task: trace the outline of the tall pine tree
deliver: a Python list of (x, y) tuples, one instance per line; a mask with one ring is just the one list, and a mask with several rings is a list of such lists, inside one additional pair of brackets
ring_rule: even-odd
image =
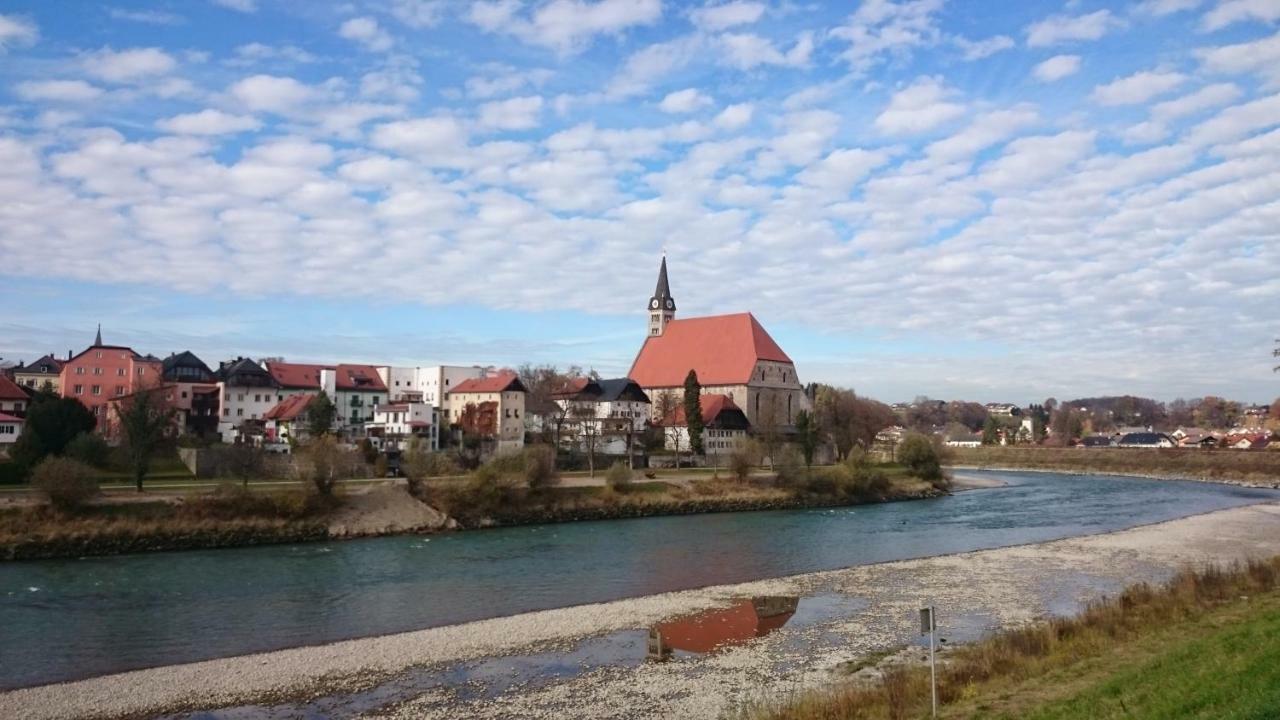
[(700, 401), (701, 387), (695, 370), (691, 369), (687, 375), (684, 384), (684, 396), (683, 403), (689, 436), (689, 443), (692, 454), (697, 455), (703, 454), (703, 436), (704, 426)]

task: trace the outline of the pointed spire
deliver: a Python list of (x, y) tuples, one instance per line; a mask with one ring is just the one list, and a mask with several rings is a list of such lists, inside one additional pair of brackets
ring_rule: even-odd
[(662, 258), (656, 287), (654, 297), (660, 299), (670, 298), (671, 294), (669, 286), (665, 251), (664, 250)]
[(94, 343), (94, 347), (99, 347), (103, 345), (101, 331), (101, 327), (100, 322), (97, 326), (97, 331)]

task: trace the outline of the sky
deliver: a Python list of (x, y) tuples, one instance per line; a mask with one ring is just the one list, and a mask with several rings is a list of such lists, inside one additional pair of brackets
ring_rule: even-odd
[(795, 361), (801, 380), (839, 384), (888, 402), (929, 397), (1011, 402), (1130, 393), (1166, 399), (1214, 394), (1260, 403), (1280, 395), (1272, 354), (1280, 318), (1280, 0), (1033, 1), (677, 2), (658, 0), (348, 0), (205, 0), (81, 3), (5, 0), (0, 16), (0, 357), (9, 362), (85, 348), (100, 322), (105, 340), (159, 355), (190, 348), (210, 363), (237, 356), (406, 365), (556, 363), (625, 374), (645, 334), (647, 304), (664, 250), (680, 317), (751, 310)]

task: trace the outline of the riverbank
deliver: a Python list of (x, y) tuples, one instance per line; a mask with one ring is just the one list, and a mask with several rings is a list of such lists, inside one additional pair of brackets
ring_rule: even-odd
[(1267, 502), (1103, 535), (854, 568), (531, 613), (407, 633), (127, 673), (0, 694), (0, 716), (16, 718), (139, 717), (186, 710), (302, 699), (353, 691), (400, 677), (411, 667), (432, 673), (476, 667), (487, 658), (508, 657), (500, 672), (508, 674), (539, 653), (580, 658), (584, 644), (597, 649), (619, 633), (630, 633), (675, 617), (726, 606), (755, 595), (800, 597), (800, 608), (790, 625), (742, 644), (665, 663), (624, 662), (573, 672), (575, 661), (557, 664), (559, 675), (544, 682), (522, 684), (495, 695), (437, 687), (390, 697), (368, 716), (416, 718), (484, 717), (711, 717), (755, 701), (829, 683), (851, 662), (914, 640), (917, 608), (926, 601), (939, 606), (945, 635), (955, 642), (990, 629), (1076, 609), (1083, 602), (1141, 579), (1162, 580), (1185, 564), (1268, 557), (1280, 553), (1280, 504)]
[(955, 470), (1015, 470), (1057, 472), (1069, 474), (1109, 475), (1221, 483), (1253, 488), (1280, 489), (1280, 451), (1205, 450), (1201, 449), (1067, 448), (1013, 447), (992, 446), (977, 448), (950, 448), (949, 467)]
[(362, 484), (344, 489), (328, 507), (310, 508), (303, 490), (254, 492), (228, 486), (212, 493), (110, 497), (71, 515), (30, 504), (0, 509), (0, 560), (48, 559), (322, 541), (405, 534), (422, 534), (491, 527), (711, 513), (834, 507), (939, 497), (947, 491), (897, 472), (889, 477), (885, 488), (850, 494), (838, 488), (817, 493), (802, 487), (778, 487), (771, 477), (755, 477), (746, 482), (699, 477), (671, 484), (660, 481), (635, 483), (621, 490), (578, 482), (533, 493), (524, 491), (476, 516), (471, 513), (445, 513), (449, 506), (425, 503), (411, 496), (402, 483)]

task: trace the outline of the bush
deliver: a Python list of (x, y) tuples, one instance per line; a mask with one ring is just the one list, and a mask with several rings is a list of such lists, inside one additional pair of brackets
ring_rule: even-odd
[(241, 480), (246, 485), (250, 479), (261, 479), (264, 475), (268, 464), (265, 452), (249, 443), (236, 443), (223, 449), (220, 455), (220, 470), (233, 478)]
[(624, 490), (632, 481), (633, 472), (624, 462), (615, 462), (606, 473), (606, 482), (608, 487), (614, 490)]
[(740, 482), (745, 482), (749, 477), (754, 464), (752, 455), (746, 450), (737, 450), (730, 454), (728, 462), (728, 468), (733, 477)]
[(941, 468), (941, 458), (937, 449), (929, 438), (920, 434), (910, 434), (902, 440), (897, 451), (898, 461), (908, 468), (911, 474), (921, 479), (936, 485), (946, 481)]
[(796, 487), (805, 479), (807, 474), (803, 459), (799, 452), (794, 447), (786, 447), (780, 453), (775, 465), (775, 484), (780, 487)]
[(401, 457), (400, 467), (408, 482), (410, 493), (419, 498), (424, 496), (426, 479), (432, 478), (459, 475), (462, 471), (453, 455), (445, 452), (431, 452), (427, 443), (415, 438)]
[(531, 489), (541, 489), (550, 484), (555, 477), (554, 464), (554, 454), (550, 447), (542, 445), (529, 446), (518, 452), (497, 455), (488, 462), (477, 469), (476, 474), (502, 481), (506, 484), (517, 483), (524, 483)]
[(58, 457), (48, 457), (33, 469), (31, 478), (33, 487), (39, 491), (54, 508), (64, 511), (74, 511), (98, 494), (99, 489), (93, 468), (79, 461)]
[(102, 437), (93, 433), (80, 433), (65, 447), (63, 453), (64, 457), (78, 461), (97, 468), (106, 468), (110, 457), (110, 448)]
[(362, 458), (358, 452), (341, 448), (330, 435), (322, 435), (308, 443), (296, 457), (294, 466), (295, 472), (300, 480), (311, 484), (315, 492), (322, 497), (332, 497), (338, 480), (353, 478), (363, 470)]
[(389, 464), (386, 456), (382, 454), (379, 454), (373, 464), (373, 473), (376, 478), (386, 478), (389, 472)]

